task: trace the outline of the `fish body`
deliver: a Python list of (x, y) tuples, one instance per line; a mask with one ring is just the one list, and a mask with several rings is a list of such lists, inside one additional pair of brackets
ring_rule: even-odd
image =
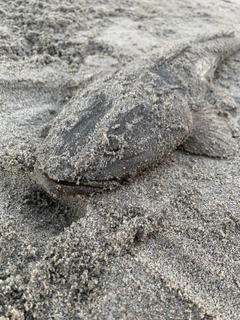
[(106, 78), (93, 83), (85, 91), (78, 90), (73, 97), (56, 118), (50, 132), (38, 150), (35, 171), (38, 183), (51, 193), (61, 193), (80, 194), (91, 193), (113, 188), (164, 158), (180, 145), (190, 152), (217, 157), (224, 157), (234, 153), (235, 147), (228, 117), (221, 117), (216, 107), (204, 102), (207, 94), (212, 90), (212, 82), (215, 70), (223, 60), (240, 50), (240, 39), (233, 36), (222, 34), (178, 46), (163, 53), (154, 53), (143, 59), (133, 62)]

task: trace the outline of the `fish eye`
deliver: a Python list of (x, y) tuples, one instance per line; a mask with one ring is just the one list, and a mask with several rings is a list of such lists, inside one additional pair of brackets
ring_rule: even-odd
[(118, 139), (114, 138), (116, 137), (108, 136), (108, 139), (109, 143), (107, 147), (108, 151), (112, 152), (116, 152), (119, 151), (120, 148)]

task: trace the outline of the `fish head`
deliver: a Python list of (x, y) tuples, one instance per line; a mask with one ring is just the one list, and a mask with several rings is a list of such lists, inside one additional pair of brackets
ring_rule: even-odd
[(144, 170), (173, 150), (188, 137), (191, 124), (188, 107), (181, 96), (173, 95), (159, 97), (153, 90), (151, 94), (144, 92), (145, 88), (125, 88), (117, 82), (90, 88), (84, 94), (77, 93), (64, 108), (56, 119), (47, 137), (38, 149), (35, 170), (38, 182), (48, 191), (52, 193), (89, 194), (114, 188), (126, 182), (140, 171)]

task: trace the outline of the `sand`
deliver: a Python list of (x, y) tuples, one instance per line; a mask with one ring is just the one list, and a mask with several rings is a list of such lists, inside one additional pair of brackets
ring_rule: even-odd
[[(127, 1), (66, 0), (62, 1), (0, 1), (0, 242), (0, 320), (13, 319), (218, 319), (240, 319), (240, 153), (230, 159), (223, 160), (191, 155), (178, 150), (162, 162), (117, 190), (89, 197), (78, 196), (61, 199), (51, 197), (38, 186), (33, 170), (37, 145), (43, 143), (51, 122), (79, 87), (83, 87), (132, 60), (169, 45), (193, 39), (199, 34), (210, 34), (224, 30), (234, 30), (240, 35), (240, 0), (164, 1), (151, 0)], [(225, 62), (216, 73), (215, 84), (219, 91), (231, 96), (240, 110), (240, 52)]]

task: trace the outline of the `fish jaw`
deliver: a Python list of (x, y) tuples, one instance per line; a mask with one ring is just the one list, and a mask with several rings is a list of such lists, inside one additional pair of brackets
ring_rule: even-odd
[(35, 171), (35, 179), (37, 180), (37, 184), (41, 186), (43, 189), (54, 196), (69, 195), (89, 195), (118, 187), (118, 182), (104, 181), (79, 181), (75, 183), (74, 182), (54, 180), (45, 173), (41, 172), (36, 166)]
[(139, 155), (133, 154), (114, 162), (106, 164), (105, 168), (97, 173), (93, 171), (82, 173), (80, 178), (78, 177), (75, 181), (67, 177), (65, 180), (58, 180), (51, 176), (43, 170), (40, 170), (39, 164), (36, 164), (35, 169), (35, 177), (37, 178), (37, 182), (48, 192), (54, 195), (68, 194), (71, 195), (81, 195), (83, 194), (88, 195), (101, 192), (107, 190), (115, 189), (124, 184), (127, 184), (131, 178), (141, 171), (145, 170), (157, 161), (152, 151), (148, 151), (142, 152)]

